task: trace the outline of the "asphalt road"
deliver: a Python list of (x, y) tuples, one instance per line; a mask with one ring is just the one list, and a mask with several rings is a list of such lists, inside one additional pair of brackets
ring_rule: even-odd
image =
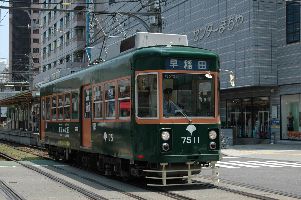
[(249, 184), (250, 185), (257, 186), (257, 188), (265, 188), (300, 195), (301, 197), (301, 162), (296, 162), (281, 160), (262, 159), (256, 158), (249, 158), (233, 157), (225, 156), (223, 160), (218, 163), (220, 168), (219, 170), (221, 179), (224, 179), (239, 183)]

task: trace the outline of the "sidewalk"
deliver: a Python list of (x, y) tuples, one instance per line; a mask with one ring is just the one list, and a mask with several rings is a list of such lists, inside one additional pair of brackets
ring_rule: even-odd
[(300, 162), (301, 164), (301, 141), (300, 143), (290, 144), (267, 144), (245, 145), (239, 145), (231, 146), (228, 148), (221, 151), (224, 156), (228, 156), (243, 157), (260, 159), (279, 160), (285, 161)]

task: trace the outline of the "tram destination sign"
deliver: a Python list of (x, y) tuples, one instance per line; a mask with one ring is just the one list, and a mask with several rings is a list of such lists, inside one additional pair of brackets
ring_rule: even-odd
[(209, 64), (208, 60), (200, 60), (184, 59), (170, 58), (165, 60), (165, 67), (166, 69), (177, 70), (208, 70), (209, 68), (208, 64)]

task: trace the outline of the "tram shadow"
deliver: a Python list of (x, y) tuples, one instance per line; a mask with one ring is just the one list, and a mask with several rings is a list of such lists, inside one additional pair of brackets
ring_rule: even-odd
[(126, 195), (132, 192), (142, 192), (144, 188), (140, 188), (115, 178), (105, 176), (86, 169), (81, 168), (67, 164), (68, 163), (59, 162), (52, 160), (33, 160), (31, 161), (20, 161), (25, 165), (35, 171), (51, 179), (64, 185), (74, 186), (76, 187), (71, 188), (77, 190), (76, 186), (80, 188), (85, 188), (86, 190), (98, 193), (101, 191), (115, 191), (120, 192)]

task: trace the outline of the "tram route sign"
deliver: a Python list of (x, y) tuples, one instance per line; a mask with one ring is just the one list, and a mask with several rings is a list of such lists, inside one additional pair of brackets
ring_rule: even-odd
[(165, 67), (166, 69), (175, 70), (208, 70), (209, 68), (209, 61), (207, 60), (202, 60), (184, 59), (170, 58), (165, 60)]

